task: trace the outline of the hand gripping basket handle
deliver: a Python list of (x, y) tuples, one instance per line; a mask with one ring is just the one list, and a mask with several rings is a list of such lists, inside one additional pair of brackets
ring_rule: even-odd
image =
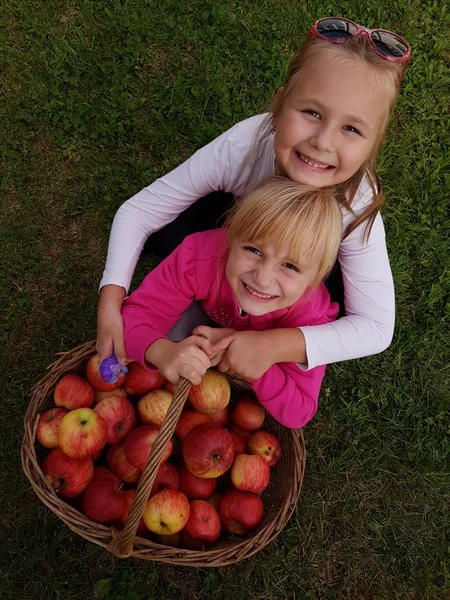
[(119, 535), (115, 536), (109, 545), (107, 549), (117, 556), (122, 557), (129, 556), (133, 548), (133, 544), (139, 522), (143, 515), (145, 506), (147, 502), (160, 464), (167, 444), (173, 435), (182, 410), (192, 385), (190, 381), (184, 378), (180, 378), (174, 396), (159, 432), (153, 444), (152, 449), (139, 482), (123, 531)]

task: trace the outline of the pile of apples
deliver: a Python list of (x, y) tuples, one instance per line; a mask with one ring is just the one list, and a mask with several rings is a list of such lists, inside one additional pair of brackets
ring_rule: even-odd
[[(256, 529), (262, 521), (264, 510), (261, 494), (269, 484), (271, 468), (276, 466), (282, 455), (281, 442), (274, 434), (261, 429), (265, 416), (264, 407), (251, 395), (241, 395), (230, 405), (230, 386), (226, 377), (214, 369), (209, 369), (200, 385), (191, 387), (188, 400), (177, 424), (175, 435), (168, 443), (136, 534), (142, 536), (151, 532), (159, 543), (202, 550), (214, 543), (222, 532), (244, 535)], [(131, 363), (127, 374), (121, 373), (116, 384), (106, 383), (99, 373), (99, 355), (95, 354), (88, 362), (85, 379), (73, 373), (61, 378), (54, 390), (54, 407), (40, 415), (36, 435), (39, 442), (51, 451), (43, 461), (41, 467), (46, 479), (60, 497), (66, 499), (93, 521), (123, 529), (136, 491), (136, 487), (173, 397), (174, 386), (156, 371), (146, 370), (137, 363)]]

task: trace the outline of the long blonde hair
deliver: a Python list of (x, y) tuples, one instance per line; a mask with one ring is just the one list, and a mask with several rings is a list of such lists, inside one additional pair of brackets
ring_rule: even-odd
[(342, 217), (340, 207), (331, 188), (315, 188), (296, 183), (283, 176), (273, 175), (258, 182), (234, 205), (227, 217), (225, 226), (228, 230), (228, 243), (230, 247), (235, 239), (251, 243), (256, 241), (272, 245), (277, 252), (289, 249), (289, 254), (293, 259), (298, 257), (299, 263), (308, 265), (312, 259), (318, 257), (319, 265), (315, 278), (310, 285), (314, 287), (325, 278), (335, 263), (342, 236)]
[(344, 238), (361, 224), (366, 222), (363, 238), (367, 240), (375, 218), (383, 202), (383, 196), (381, 186), (376, 172), (375, 161), (376, 155), (383, 140), (390, 117), (394, 109), (397, 97), (406, 68), (406, 63), (394, 62), (380, 57), (371, 47), (365, 36), (349, 39), (345, 43), (335, 44), (315, 37), (310, 33), (298, 52), (290, 63), (283, 88), (272, 111), (261, 125), (260, 134), (264, 135), (269, 134), (281, 111), (285, 101), (293, 87), (301, 77), (303, 69), (326, 58), (341, 62), (346, 59), (350, 65), (356, 59), (362, 60), (371, 66), (374, 74), (385, 88), (388, 108), (385, 120), (381, 127), (372, 151), (369, 156), (351, 178), (335, 186), (336, 197), (342, 206), (354, 215), (351, 204), (365, 175), (373, 192), (373, 200), (358, 217), (349, 224), (344, 233)]

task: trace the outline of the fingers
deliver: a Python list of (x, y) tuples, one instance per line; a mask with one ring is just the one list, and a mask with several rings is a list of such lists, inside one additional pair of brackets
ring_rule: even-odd
[(212, 328), (208, 326), (202, 325), (201, 326), (197, 326), (192, 332), (193, 337), (194, 336), (201, 336), (207, 339), (208, 340), (210, 340), (210, 334), (212, 330)]
[(117, 359), (119, 360), (120, 364), (124, 365), (128, 364), (129, 360), (125, 347), (123, 335), (115, 336), (114, 340), (114, 352)]
[(208, 357), (211, 357), (213, 353), (212, 352), (211, 344), (209, 340), (204, 337), (193, 335), (195, 336), (191, 336), (197, 347), (203, 351)]
[(230, 335), (225, 337), (224, 337), (212, 345), (212, 352), (214, 353), (221, 352), (227, 349), (228, 349), (229, 345), (234, 341), (234, 335)]
[(230, 365), (226, 354), (224, 356), (218, 365), (218, 370), (224, 373), (229, 372), (230, 370)]
[(105, 339), (101, 339), (98, 335), (96, 345), (96, 349), (100, 356), (100, 362), (106, 358), (111, 356), (114, 348), (112, 339), (113, 338), (109, 337)]

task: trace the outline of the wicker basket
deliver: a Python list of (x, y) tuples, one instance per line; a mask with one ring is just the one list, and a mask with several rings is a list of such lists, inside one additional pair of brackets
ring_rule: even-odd
[[(262, 496), (265, 510), (263, 521), (256, 531), (244, 537), (230, 535), (225, 538), (221, 537), (213, 546), (205, 550), (192, 550), (161, 545), (152, 540), (136, 536), (136, 531), (157, 472), (166, 444), (173, 434), (191, 385), (187, 380), (182, 380), (177, 387), (173, 400), (138, 485), (137, 491), (123, 531), (93, 522), (65, 501), (59, 498), (44, 476), (39, 465), (43, 456), (42, 448), (35, 441), (39, 414), (53, 405), (53, 393), (55, 385), (63, 375), (73, 372), (83, 376), (87, 361), (95, 352), (95, 342), (89, 342), (63, 354), (48, 368), (48, 372), (32, 390), (31, 399), (25, 418), (25, 432), (21, 450), (22, 467), (36, 493), (45, 505), (75, 532), (87, 540), (102, 546), (117, 557), (131, 557), (196, 567), (214, 567), (228, 565), (252, 555), (262, 548), (277, 536), (289, 519), (299, 498), (305, 467), (305, 449), (302, 431), (286, 429), (268, 415), (263, 427), (277, 435), (281, 440), (283, 447), (283, 459), (271, 472), (270, 484)], [(248, 388), (246, 383), (234, 377), (228, 377), (233, 388)]]

